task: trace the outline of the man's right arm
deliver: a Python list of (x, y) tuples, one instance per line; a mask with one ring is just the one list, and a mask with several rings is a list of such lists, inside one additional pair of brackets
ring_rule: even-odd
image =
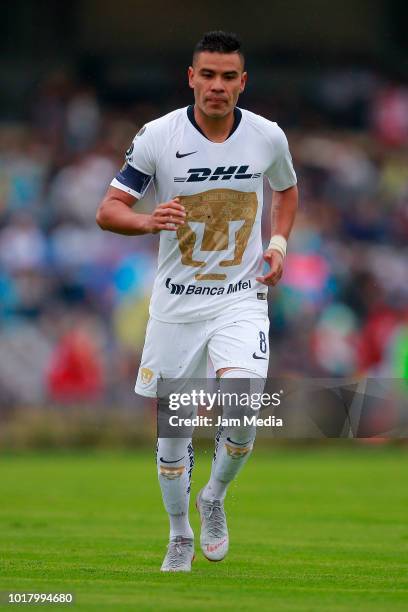
[(98, 209), (96, 217), (96, 221), (100, 228), (107, 231), (130, 236), (141, 235), (151, 233), (155, 234), (162, 230), (166, 230), (173, 231), (177, 230), (178, 226), (184, 224), (185, 216), (185, 209), (180, 203), (178, 197), (172, 200), (158, 205), (151, 214), (136, 213), (132, 208), (138, 199), (123, 190), (110, 186)]

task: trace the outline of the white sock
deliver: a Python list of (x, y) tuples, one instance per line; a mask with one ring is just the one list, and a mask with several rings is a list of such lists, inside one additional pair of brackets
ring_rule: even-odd
[[(219, 435), (218, 449), (213, 462), (210, 478), (202, 493), (204, 499), (214, 500), (215, 499), (223, 501), (229, 485), (246, 463), (252, 451), (255, 436), (253, 432), (251, 439), (248, 440), (248, 431), (238, 432), (238, 428), (234, 428), (234, 433), (231, 433), (231, 428), (220, 428)], [(236, 439), (247, 438), (241, 442)], [(244, 429), (249, 430), (246, 426)]]
[[(210, 478), (202, 493), (203, 499), (214, 500), (224, 500), (229, 485), (248, 460), (252, 450), (256, 433), (256, 426), (242, 426), (240, 427), (221, 427), (217, 433), (215, 443), (215, 453)], [(254, 379), (254, 391), (262, 392), (264, 387), (264, 379), (255, 373), (238, 369), (232, 369), (224, 373), (220, 380), (220, 390), (225, 393), (234, 392), (233, 383), (227, 383), (227, 379)], [(228, 408), (236, 408), (236, 406), (224, 407), (224, 416), (228, 416)]]
[(181, 535), (192, 539), (193, 533), (188, 519), (191, 476), (194, 463), (194, 454), (191, 439), (183, 438), (159, 438), (157, 445), (157, 458), (158, 476), (165, 508), (169, 515), (170, 527), (170, 538)]
[(180, 535), (189, 538), (193, 539), (194, 535), (190, 524), (188, 514), (173, 515), (169, 514), (170, 530), (170, 539)]

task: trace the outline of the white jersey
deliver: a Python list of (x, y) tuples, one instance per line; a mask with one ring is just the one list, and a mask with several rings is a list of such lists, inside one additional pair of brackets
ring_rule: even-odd
[(186, 211), (186, 223), (175, 231), (161, 231), (157, 274), (154, 285), (150, 307), (151, 316), (161, 321), (182, 323), (214, 318), (227, 309), (236, 308), (265, 312), (267, 288), (255, 280), (263, 271), (263, 252), (261, 236), (261, 224), (263, 200), (263, 175), (267, 176), (273, 190), (281, 191), (297, 184), (286, 137), (277, 124), (246, 110), (236, 108), (234, 125), (226, 141), (218, 143), (208, 140), (195, 122), (193, 105), (172, 112), (147, 124), (138, 133), (126, 155), (126, 163), (111, 185), (129, 193), (139, 199), (145, 194), (150, 182), (154, 182), (157, 203), (163, 203), (178, 196)]

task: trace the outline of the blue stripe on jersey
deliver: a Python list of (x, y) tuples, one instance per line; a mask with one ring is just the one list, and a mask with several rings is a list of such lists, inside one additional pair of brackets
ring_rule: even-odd
[(116, 180), (135, 191), (143, 195), (147, 188), (149, 184), (152, 177), (146, 174), (145, 174), (131, 166), (127, 163), (125, 163), (121, 170), (116, 176)]

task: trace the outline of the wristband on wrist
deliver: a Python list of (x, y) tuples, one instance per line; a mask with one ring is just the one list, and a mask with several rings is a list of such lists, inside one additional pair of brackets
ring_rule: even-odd
[(269, 244), (267, 248), (268, 250), (271, 249), (276, 250), (281, 254), (284, 259), (286, 255), (287, 246), (287, 242), (285, 238), (283, 236), (279, 235), (274, 235), (270, 240)]

